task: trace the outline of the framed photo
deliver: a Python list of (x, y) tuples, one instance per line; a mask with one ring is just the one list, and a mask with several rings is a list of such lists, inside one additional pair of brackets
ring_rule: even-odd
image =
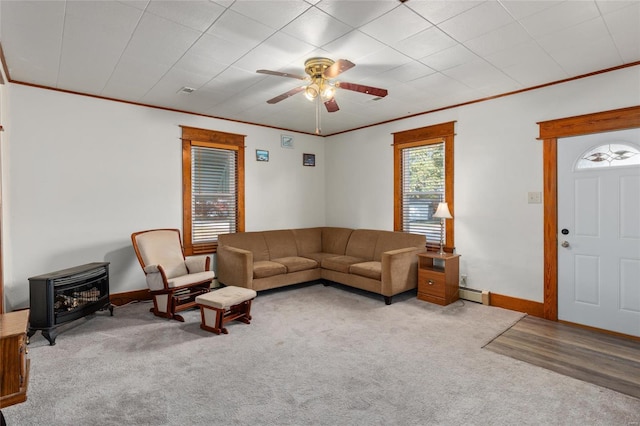
[(281, 147), (283, 148), (287, 148), (292, 149), (293, 147), (293, 140), (294, 140), (293, 136), (285, 135), (281, 135)]
[(310, 166), (315, 167), (315, 154), (305, 153), (303, 155), (303, 166)]
[(267, 150), (256, 149), (256, 161), (268, 162), (269, 160), (269, 151)]

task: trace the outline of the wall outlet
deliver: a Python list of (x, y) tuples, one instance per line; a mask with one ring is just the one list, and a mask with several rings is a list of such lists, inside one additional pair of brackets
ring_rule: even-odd
[(466, 287), (467, 283), (467, 275), (465, 274), (461, 274), (460, 279), (460, 285), (464, 287)]

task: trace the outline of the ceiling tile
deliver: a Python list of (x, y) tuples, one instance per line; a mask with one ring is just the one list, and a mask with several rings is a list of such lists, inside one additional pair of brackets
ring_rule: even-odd
[(537, 41), (571, 76), (587, 73), (591, 70), (608, 68), (622, 64), (622, 60), (611, 38), (602, 18), (598, 17), (575, 26), (570, 27), (551, 36), (540, 37)]
[(213, 22), (225, 11), (224, 7), (209, 1), (191, 1), (164, 0), (160, 1), (151, 1), (145, 11), (202, 32), (206, 31)]
[[(236, 43), (246, 49), (252, 48), (258, 45), (265, 39), (273, 34), (275, 30), (259, 22), (231, 10), (227, 10), (222, 15), (207, 31), (207, 34), (215, 36), (227, 41)], [(240, 27), (243, 31), (237, 31)]]
[(102, 96), (131, 101), (139, 101), (162, 77), (169, 69), (169, 67), (133, 57), (122, 59), (102, 91)]
[(140, 10), (131, 7), (117, 2), (101, 2), (94, 4), (83, 2), (68, 2), (66, 8), (65, 25), (58, 87), (94, 94), (101, 92), (118, 62), (131, 37), (142, 14)]
[(638, 6), (638, 0), (618, 0), (614, 1), (610, 0), (596, 0), (596, 4), (602, 15), (607, 14), (618, 10), (624, 8), (631, 6)]
[(192, 29), (149, 13), (145, 13), (139, 23), (125, 51), (123, 57), (127, 57), (136, 58), (137, 60), (170, 66), (174, 64), (190, 47), (200, 37), (201, 33)]
[(524, 87), (529, 87), (539, 85), (551, 81), (555, 81), (565, 79), (569, 76), (556, 61), (535, 42), (531, 41), (487, 56), (487, 60), (495, 66), (501, 69), (514, 80), (518, 82)]
[(522, 27), (519, 23), (515, 22), (490, 32), (469, 40), (463, 44), (477, 54), (482, 56), (491, 54), (532, 40), (528, 33)]
[(355, 30), (348, 33), (336, 40), (323, 46), (326, 51), (330, 52), (332, 59), (341, 58), (350, 60), (356, 63), (363, 57), (387, 47), (386, 45), (363, 33), (357, 30)]
[(444, 74), (467, 86), (481, 91), (486, 94), (494, 93), (505, 93), (522, 87), (516, 82), (494, 66), (482, 59), (478, 58), (477, 60), (460, 65), (442, 72)]
[(281, 32), (277, 32), (272, 36), (260, 45), (260, 49), (253, 50), (236, 62), (234, 65), (247, 71), (254, 72), (259, 69), (279, 70), (280, 68), (289, 64), (297, 58), (302, 56), (313, 50), (313, 46)]
[(553, 0), (501, 0), (501, 3), (506, 9), (515, 19), (519, 19), (538, 13), (542, 11), (558, 5), (566, 0), (555, 1)]
[[(614, 11), (603, 16), (604, 20), (617, 48), (625, 63), (636, 61), (640, 58), (640, 2), (632, 2), (628, 6)], [(620, 2), (625, 4), (630, 2)]]
[(361, 79), (366, 78), (370, 78), (378, 74), (408, 63), (411, 62), (411, 58), (391, 48), (384, 48), (386, 49), (379, 50), (363, 57), (359, 58), (357, 66), (348, 71), (349, 78), (357, 76)]
[(451, 47), (458, 43), (448, 35), (436, 27), (432, 27), (399, 42), (394, 44), (394, 48), (414, 59), (418, 59)]
[(150, 0), (118, 0), (118, 4), (119, 3), (135, 8), (139, 10), (144, 11), (150, 2)]
[(301, 1), (288, 0), (280, 1), (264, 1), (245, 0), (241, 1), (235, 1), (231, 7), (232, 10), (270, 27), (273, 29), (280, 29), (286, 25), (311, 7), (308, 3)]
[(463, 45), (459, 44), (452, 47), (426, 57), (420, 59), (420, 61), (435, 70), (440, 71), (455, 67), (463, 64), (477, 60), (478, 56)]
[(406, 5), (434, 24), (439, 24), (470, 9), (471, 9), (483, 3), (483, 1), (467, 1), (463, 0), (459, 1), (441, 0), (434, 1), (415, 1), (407, 2)]
[(362, 32), (382, 42), (390, 45), (407, 38), (432, 26), (433, 25), (407, 7), (398, 7), (360, 28)]
[(570, 27), (599, 16), (599, 12), (594, 2), (590, 1), (565, 1), (555, 6), (547, 9), (519, 20), (524, 27), (533, 37), (537, 37), (558, 32)]
[(197, 57), (213, 59), (218, 63), (227, 65), (231, 65), (243, 56), (253, 48), (247, 45), (243, 45), (235, 41), (228, 41), (213, 35), (207, 34), (203, 34), (186, 53), (185, 55), (191, 55)]
[(197, 89), (225, 70), (229, 66), (219, 63), (214, 58), (194, 55), (188, 53), (179, 60), (169, 72), (168, 74), (184, 76), (185, 80), (180, 83), (178, 87), (187, 86)]
[(341, 37), (352, 30), (351, 27), (341, 22), (322, 11), (316, 8), (310, 8), (305, 12), (283, 28), (282, 32), (317, 47), (322, 46)]
[(369, 0), (351, 1), (337, 0), (321, 0), (315, 6), (339, 20), (355, 28), (359, 27), (379, 17), (394, 8), (399, 7), (399, 3), (382, 0), (373, 1)]
[[(0, 23), (2, 46), (6, 58), (13, 58), (8, 63), (9, 77), (20, 81), (55, 87), (57, 83), (59, 60), (62, 44), (64, 13), (65, 3), (60, 1), (36, 1), (32, 2), (3, 2), (1, 6), (2, 10)], [(11, 39), (13, 43), (6, 43)]]
[(413, 61), (406, 64), (396, 67), (381, 74), (380, 77), (391, 80), (392, 79), (402, 82), (408, 82), (431, 74), (437, 71), (417, 61)]
[(480, 5), (464, 12), (440, 24), (439, 27), (445, 32), (457, 41), (462, 42), (475, 38), (513, 22), (515, 21), (508, 12), (496, 1), (488, 1)]

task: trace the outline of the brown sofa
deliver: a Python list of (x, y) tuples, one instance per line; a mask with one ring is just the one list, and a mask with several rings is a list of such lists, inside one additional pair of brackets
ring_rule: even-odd
[(219, 236), (217, 255), (217, 280), (223, 284), (249, 288), (258, 291), (316, 280), (325, 280), (335, 282), (382, 295), (389, 305), (393, 296), (417, 287), (417, 253), (425, 252), (425, 239), (422, 235), (390, 231), (328, 227), (311, 228), (225, 234)]

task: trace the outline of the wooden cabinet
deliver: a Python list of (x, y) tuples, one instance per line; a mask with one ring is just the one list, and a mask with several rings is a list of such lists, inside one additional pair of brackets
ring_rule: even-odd
[(418, 254), (418, 289), (417, 298), (422, 300), (441, 305), (447, 305), (459, 299), (459, 259), (460, 255), (447, 253), (441, 255), (436, 252), (428, 252)]
[(0, 314), (0, 390), (0, 408), (23, 402), (26, 400), (29, 372), (29, 361), (26, 356), (27, 352), (27, 339), (26, 334), (29, 317), (29, 310), (24, 310), (4, 314)]

